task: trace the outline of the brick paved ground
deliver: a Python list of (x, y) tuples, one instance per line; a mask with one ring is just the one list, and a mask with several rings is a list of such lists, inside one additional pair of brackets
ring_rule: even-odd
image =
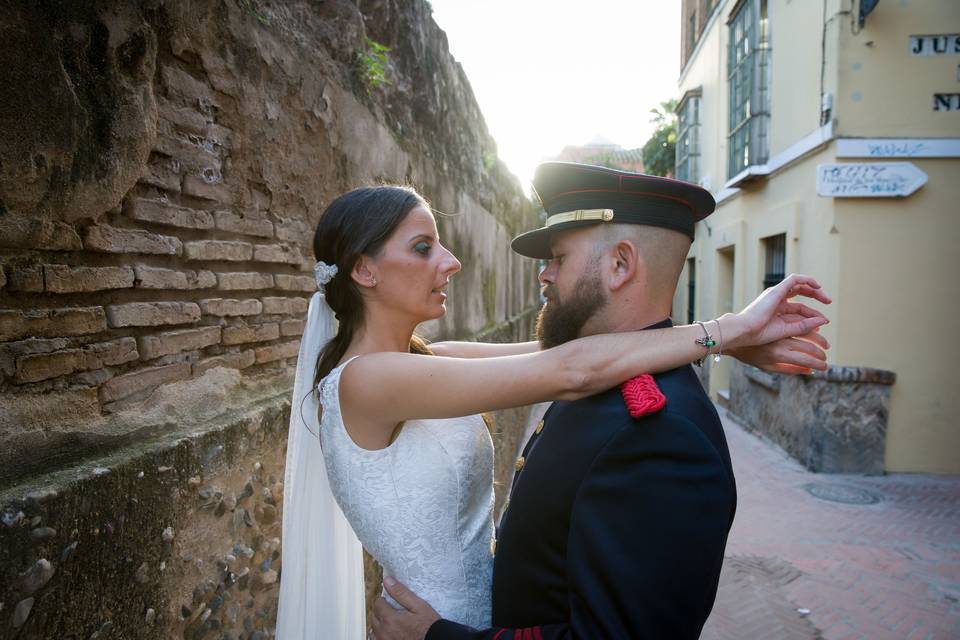
[[(727, 548), (728, 555), (714, 611), (701, 640), (751, 639), (898, 640), (943, 640), (960, 637), (960, 476), (900, 475), (877, 477), (815, 474), (805, 470), (781, 450), (746, 432), (722, 411), (739, 490), (738, 512)], [(875, 504), (844, 504), (813, 497), (810, 490), (847, 498), (879, 498)], [(808, 616), (799, 615), (799, 608), (811, 610)]]

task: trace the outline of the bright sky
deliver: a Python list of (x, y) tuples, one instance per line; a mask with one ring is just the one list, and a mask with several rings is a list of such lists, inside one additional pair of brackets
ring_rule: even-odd
[(641, 147), (653, 131), (649, 110), (677, 94), (680, 50), (680, 0), (592, 0), (584, 3), (570, 0), (430, 0), (436, 23), (447, 33), (450, 50), (466, 71), (500, 156), (527, 189), (536, 165), (545, 158), (557, 155), (565, 145), (583, 145), (600, 135), (625, 148)]

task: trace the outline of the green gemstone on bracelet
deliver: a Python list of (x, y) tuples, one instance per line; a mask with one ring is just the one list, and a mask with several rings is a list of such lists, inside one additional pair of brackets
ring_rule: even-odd
[(716, 342), (713, 340), (706, 340), (704, 344), (707, 347), (712, 347), (716, 345)]

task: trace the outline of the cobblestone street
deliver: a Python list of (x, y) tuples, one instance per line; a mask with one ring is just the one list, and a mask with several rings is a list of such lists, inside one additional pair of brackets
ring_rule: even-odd
[(943, 640), (960, 637), (960, 477), (921, 475), (860, 476), (813, 474), (780, 450), (746, 431), (721, 409), (736, 474), (739, 496), (738, 511), (727, 548), (727, 558), (714, 611), (702, 634), (702, 640), (770, 638), (790, 640), (822, 637), (826, 640)]

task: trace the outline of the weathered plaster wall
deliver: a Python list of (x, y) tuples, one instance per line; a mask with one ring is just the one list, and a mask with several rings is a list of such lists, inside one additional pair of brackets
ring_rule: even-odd
[[(0, 29), (0, 235), (0, 637), (40, 638), (139, 637), (269, 637), (275, 611), (280, 499), (289, 387), (312, 283), (311, 233), (324, 206), (340, 192), (373, 181), (408, 182), (419, 188), (441, 212), (441, 235), (465, 265), (451, 283), (448, 317), (422, 327), (427, 336), (469, 338), (482, 334), (526, 339), (536, 302), (536, 265), (509, 252), (508, 238), (536, 221), (520, 186), (499, 161), (463, 71), (453, 60), (425, 2), (258, 2), (253, 0), (124, 2), (105, 0), (91, 3), (4, 3)], [(498, 442), (498, 481), (507, 482), (522, 411), (493, 415)], [(390, 84), (374, 87), (362, 73), (368, 38), (391, 48), (384, 71)]]
[(856, 473), (879, 474), (884, 472), (884, 458), (891, 389), (897, 379), (893, 372), (863, 367), (844, 367), (832, 366), (825, 372), (806, 377), (772, 374), (737, 362), (733, 365), (730, 380), (730, 411), (750, 429), (771, 439), (812, 471), (832, 473)]

